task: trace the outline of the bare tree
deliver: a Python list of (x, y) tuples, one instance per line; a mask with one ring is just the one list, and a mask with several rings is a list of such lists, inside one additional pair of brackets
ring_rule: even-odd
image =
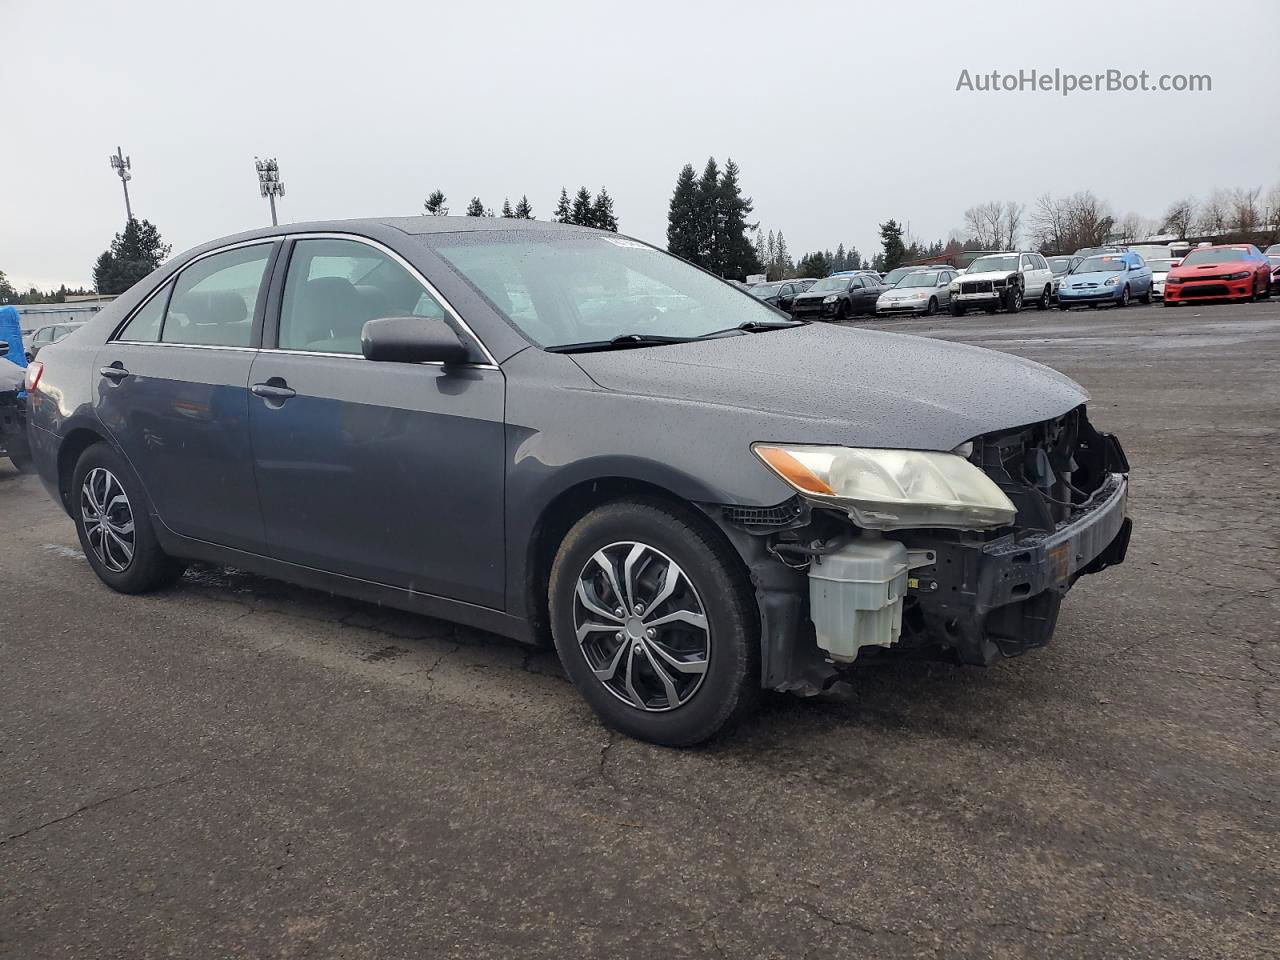
[(1269, 231), (1271, 243), (1280, 241), (1280, 181), (1267, 192), (1263, 207), (1263, 214), (1264, 228)]
[(1215, 189), (1201, 206), (1197, 227), (1199, 233), (1212, 235), (1226, 232), (1232, 208), (1232, 202), (1230, 194), (1226, 191), (1221, 189)]
[(980, 249), (999, 250), (1013, 249), (1021, 222), (1023, 206), (1013, 201), (990, 201), (965, 210), (964, 217), (966, 232), (980, 244)]
[(1196, 200), (1192, 197), (1187, 197), (1173, 202), (1166, 211), (1162, 227), (1162, 231), (1176, 234), (1178, 238), (1185, 239), (1191, 235), (1197, 220), (1198, 206)]
[(1032, 242), (1041, 252), (1054, 253), (1061, 252), (1063, 248), (1063, 239), (1068, 229), (1069, 213), (1068, 204), (1065, 199), (1057, 199), (1045, 194), (1038, 198), (1030, 217)]
[(1259, 202), (1262, 192), (1261, 186), (1252, 188), (1237, 188), (1230, 193), (1230, 226), (1243, 237), (1255, 233), (1263, 223), (1259, 208)]
[(1146, 217), (1136, 212), (1129, 212), (1119, 219), (1116, 223), (1114, 232), (1117, 239), (1124, 242), (1131, 242), (1143, 240), (1154, 231), (1154, 227)]

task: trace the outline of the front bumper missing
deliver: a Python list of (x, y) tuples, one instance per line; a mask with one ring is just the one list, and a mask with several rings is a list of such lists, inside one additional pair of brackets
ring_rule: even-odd
[(941, 640), (962, 662), (985, 664), (1000, 656), (1012, 656), (1046, 644), (1052, 636), (1062, 596), (1080, 576), (1094, 573), (1125, 560), (1132, 524), (1127, 515), (1127, 477), (1113, 473), (1090, 501), (1052, 531), (1016, 537), (1012, 534), (986, 543), (931, 543), (937, 563), (914, 572), (908, 584), (908, 596), (915, 598), (917, 614), (931, 640)]

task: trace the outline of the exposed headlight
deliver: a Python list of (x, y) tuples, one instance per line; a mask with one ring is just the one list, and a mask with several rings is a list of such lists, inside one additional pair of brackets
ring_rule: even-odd
[(837, 294), (833, 294), (826, 296), (823, 300), (823, 304), (836, 302), (839, 298)]
[(949, 285), (949, 290), (952, 292), (959, 292), (960, 288), (960, 281), (956, 280), (957, 281), (952, 281)]
[(856, 448), (838, 446), (757, 444), (752, 448), (756, 455), (788, 484), (813, 503), (842, 508), (862, 528), (882, 530), (928, 527), (983, 529), (1008, 525), (1017, 513), (1013, 503), (983, 471), (956, 453)]

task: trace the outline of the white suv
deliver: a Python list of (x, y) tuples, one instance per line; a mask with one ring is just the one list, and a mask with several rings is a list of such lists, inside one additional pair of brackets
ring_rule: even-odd
[(950, 284), (952, 316), (963, 316), (969, 307), (982, 308), (991, 314), (1001, 307), (1011, 313), (1018, 313), (1025, 304), (1035, 303), (1038, 309), (1047, 310), (1052, 302), (1053, 273), (1043, 255), (1028, 250), (985, 255), (974, 260), (965, 272)]

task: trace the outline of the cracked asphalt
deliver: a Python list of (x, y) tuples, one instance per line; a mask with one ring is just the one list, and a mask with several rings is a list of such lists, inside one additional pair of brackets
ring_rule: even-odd
[(548, 651), (525, 649), (491, 636), (230, 571), (193, 569), (173, 591), (145, 597), (116, 596), (90, 574), (69, 522), (34, 480), (0, 466), (0, 846), (0, 956), (20, 958), (277, 957), (1054, 957), (1251, 958), (1280, 956), (1280, 584), (1276, 577), (1280, 532), (1280, 302), (1267, 304), (1036, 313), (874, 325), (986, 345), (1052, 364), (1087, 385), (1094, 422), (1119, 434), (1132, 461), (1134, 540), (1127, 563), (1076, 585), (1049, 648), (987, 669), (893, 662), (864, 671), (838, 703), (771, 697), (755, 722), (706, 748), (675, 752), (612, 736), (597, 724)]

